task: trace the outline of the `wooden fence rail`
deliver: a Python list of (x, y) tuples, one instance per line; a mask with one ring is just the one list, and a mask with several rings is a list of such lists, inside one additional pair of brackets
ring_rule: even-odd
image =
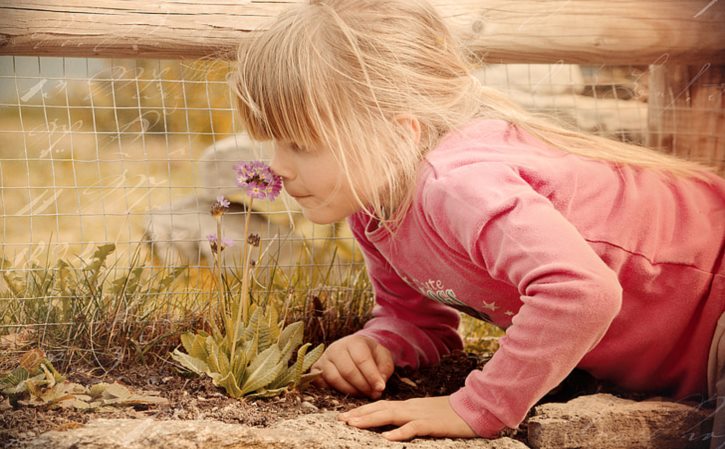
[[(454, 1), (432, 0), (464, 40), (491, 63), (552, 63), (556, 62), (606, 64), (688, 64), (706, 62), (714, 65), (725, 64), (725, 2), (718, 0), (468, 0)], [(169, 58), (233, 57), (237, 39), (244, 32), (261, 27), (280, 12), (298, 1), (272, 0), (207, 0), (196, 2), (176, 0), (0, 0), (0, 54), (102, 57)]]

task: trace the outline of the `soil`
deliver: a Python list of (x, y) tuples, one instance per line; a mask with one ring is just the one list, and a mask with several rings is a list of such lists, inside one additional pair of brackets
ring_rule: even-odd
[[(67, 376), (70, 381), (86, 385), (115, 381), (138, 390), (153, 391), (169, 400), (169, 406), (149, 407), (142, 406), (122, 408), (108, 412), (97, 412), (72, 409), (52, 409), (45, 407), (12, 407), (5, 397), (0, 404), (0, 447), (17, 447), (25, 440), (50, 430), (63, 430), (78, 427), (95, 418), (139, 418), (152, 417), (158, 419), (213, 419), (229, 423), (237, 423), (257, 427), (266, 427), (277, 421), (320, 411), (345, 411), (370, 402), (365, 398), (358, 398), (310, 385), (302, 391), (294, 391), (279, 397), (250, 400), (236, 400), (227, 396), (206, 377), (190, 377), (178, 372), (171, 364), (158, 367), (136, 366), (101, 377), (77, 372)], [(462, 387), (467, 376), (471, 371), (484, 365), (490, 356), (461, 352), (455, 352), (443, 358), (440, 364), (415, 371), (405, 368), (396, 370), (389, 380), (382, 399), (401, 400), (416, 397), (449, 395)], [(557, 402), (566, 401), (580, 395), (601, 392), (617, 393), (581, 371), (575, 371), (557, 388), (540, 402)], [(526, 428), (523, 424), (517, 432), (512, 432), (508, 435), (526, 442)]]

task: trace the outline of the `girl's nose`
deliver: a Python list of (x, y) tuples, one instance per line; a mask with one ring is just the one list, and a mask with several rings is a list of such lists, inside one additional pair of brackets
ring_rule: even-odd
[(285, 180), (289, 180), (294, 177), (294, 173), (289, 164), (285, 164), (283, 152), (276, 144), (275, 146), (270, 163), (270, 168), (272, 172), (281, 177)]

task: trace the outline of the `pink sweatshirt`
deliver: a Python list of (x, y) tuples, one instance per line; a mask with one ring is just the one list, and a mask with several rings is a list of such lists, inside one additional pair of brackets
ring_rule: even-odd
[(679, 398), (705, 391), (708, 352), (717, 319), (725, 309), (725, 270), (722, 263), (725, 234), (725, 180), (714, 175), (708, 183), (594, 161), (550, 148), (505, 121), (480, 119), (447, 136), (429, 153), (421, 168), (414, 203), (393, 237), (362, 212), (348, 219), (363, 251), (377, 299), (373, 317), (359, 333), (373, 337), (390, 350), (398, 367), (437, 363), (442, 355), (463, 346), (457, 331), (459, 314), (453, 307), (507, 329), (499, 349), (482, 370), (471, 372), (462, 388), (449, 397), (453, 408), (480, 436), (493, 437), (505, 427), (518, 427), (531, 407), (577, 367), (628, 389), (657, 392)]

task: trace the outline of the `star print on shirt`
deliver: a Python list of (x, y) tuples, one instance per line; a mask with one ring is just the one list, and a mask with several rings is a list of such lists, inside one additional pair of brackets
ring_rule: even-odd
[(499, 308), (496, 304), (494, 300), (490, 303), (485, 302), (487, 301), (483, 301), (483, 306), (481, 306), (485, 309), (492, 310), (490, 311), (494, 312)]

